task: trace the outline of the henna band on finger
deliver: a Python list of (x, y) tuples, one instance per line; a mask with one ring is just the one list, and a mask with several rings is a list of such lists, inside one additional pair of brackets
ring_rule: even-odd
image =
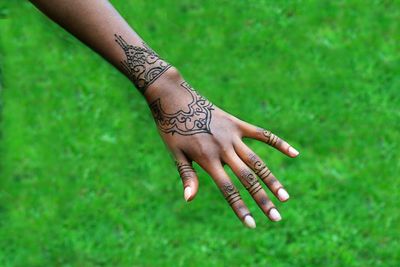
[(242, 199), (241, 198), (239, 191), (235, 188), (233, 184), (229, 183), (227, 183), (223, 185), (223, 191), (226, 195), (225, 194), (225, 198), (231, 207), (235, 202), (236, 202)]
[(262, 187), (261, 184), (257, 182), (257, 183), (253, 185), (248, 188), (249, 193), (253, 196), (259, 191), (263, 188)]
[(267, 143), (272, 146), (276, 146), (277, 140), (278, 142), (278, 137), (274, 134), (271, 132), (267, 130), (265, 130), (264, 129), (263, 134), (267, 139), (266, 138), (266, 143)]
[(270, 172), (269, 168), (264, 165), (263, 169), (259, 171), (261, 172), (258, 173), (258, 175), (263, 182), (266, 182), (267, 178), (271, 175), (271, 170)]
[(260, 177), (261, 180), (266, 183), (266, 179), (271, 175), (271, 172), (267, 166), (254, 154), (250, 154), (249, 157), (252, 168), (255, 174)]
[(252, 172), (251, 173), (248, 169), (244, 169), (240, 171), (240, 178), (248, 182), (249, 186), (245, 186), (248, 191), (252, 196), (262, 189), (262, 187), (255, 176), (254, 176)]
[(194, 176), (196, 173), (191, 164), (185, 163), (178, 163), (177, 161), (176, 165), (180, 176), (183, 180), (188, 179)]
[(225, 197), (231, 207), (235, 202), (236, 202), (242, 199), (241, 198), (241, 197), (239, 192), (237, 190), (236, 192), (226, 197)]
[(266, 165), (259, 161), (258, 161), (254, 164), (255, 172), (260, 178), (260, 179), (264, 181), (266, 179), (271, 175), (271, 171), (269, 169)]

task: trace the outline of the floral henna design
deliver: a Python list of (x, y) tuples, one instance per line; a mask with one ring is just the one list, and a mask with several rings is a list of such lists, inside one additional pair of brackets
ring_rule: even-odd
[(189, 92), (192, 98), (192, 100), (188, 107), (188, 111), (180, 110), (171, 114), (164, 111), (161, 106), (161, 100), (158, 99), (151, 103), (150, 106), (159, 129), (165, 133), (171, 133), (172, 135), (176, 133), (183, 135), (192, 135), (200, 133), (206, 133), (211, 134), (210, 124), (212, 116), (213, 106), (208, 100), (201, 96), (186, 82), (182, 82), (181, 86)]
[(160, 59), (158, 55), (143, 43), (143, 47), (141, 47), (130, 45), (119, 35), (115, 35), (115, 40), (122, 49), (123, 49), (126, 56), (126, 60), (121, 61), (122, 66), (128, 74), (130, 78), (135, 85), (143, 94), (149, 85), (151, 84), (158, 78), (167, 70), (172, 66), (161, 59)]

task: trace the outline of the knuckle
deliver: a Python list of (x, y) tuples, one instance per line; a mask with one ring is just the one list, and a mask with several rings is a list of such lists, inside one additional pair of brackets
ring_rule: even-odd
[(226, 146), (220, 145), (219, 148), (220, 153), (223, 158), (227, 158), (230, 157), (231, 153), (232, 155), (232, 150)]
[(212, 151), (208, 146), (200, 142), (195, 145), (195, 152), (197, 157), (201, 159), (208, 159)]

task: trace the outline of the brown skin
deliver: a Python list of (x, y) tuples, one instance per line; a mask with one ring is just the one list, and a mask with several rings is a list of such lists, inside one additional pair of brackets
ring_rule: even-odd
[[(240, 120), (213, 105), (212, 116), (210, 120), (209, 133), (205, 132), (188, 135), (167, 133), (160, 130), (160, 134), (164, 141), (176, 160), (178, 170), (182, 179), (184, 188), (191, 187), (191, 192), (188, 196), (188, 201), (192, 201), (198, 190), (198, 178), (191, 164), (194, 160), (212, 177), (237, 216), (243, 221), (250, 213), (224, 169), (223, 165), (227, 163), (266, 215), (272, 220), (277, 220), (275, 206), (268, 197), (257, 178), (256, 174), (278, 198), (278, 190), (283, 187), (257, 155), (243, 143), (242, 138), (252, 138), (268, 143), (290, 157), (294, 157), (299, 154), (287, 143), (269, 132)], [(128, 44), (141, 49), (145, 48), (143, 41), (113, 7), (107, 0), (51, 0), (31, 0), (42, 12), (102, 56), (129, 78), (134, 81), (132, 73), (120, 63), (127, 60), (127, 52), (123, 50), (123, 45), (116, 43), (116, 36), (120, 36)], [(162, 109), (170, 114), (181, 110), (186, 111), (191, 100), (190, 93), (181, 86), (184, 80), (175, 67), (170, 67), (155, 78), (142, 91), (149, 105), (160, 99)], [(285, 201), (289, 197), (281, 195), (280, 200)]]
[[(191, 165), (192, 161), (197, 163), (212, 177), (224, 196), (228, 195), (223, 186), (234, 185), (222, 166), (227, 163), (246, 189), (251, 186), (246, 176), (251, 175), (255, 176), (254, 171), (258, 172), (254, 165), (258, 161), (264, 169), (260, 176), (263, 181), (279, 200), (277, 191), (283, 187), (273, 174), (269, 172), (262, 160), (241, 140), (246, 137), (256, 139), (268, 143), (272, 138), (265, 135), (265, 130), (244, 122), (214, 106), (210, 127), (212, 134), (203, 133), (189, 136), (159, 132), (167, 146), (174, 156), (178, 164)], [(172, 113), (180, 109), (185, 110), (190, 99), (185, 91), (179, 86), (184, 80), (176, 69), (171, 68), (152, 85), (148, 89), (145, 94), (146, 100), (150, 103), (161, 97), (164, 111)], [(254, 199), (265, 214), (272, 220), (269, 215), (271, 209), (276, 208), (258, 182), (250, 190)], [(192, 187), (192, 195), (186, 200), (191, 201), (195, 196), (198, 190), (198, 179), (195, 172), (191, 172), (182, 178), (184, 188)], [(286, 142), (276, 137), (274, 141), (274, 147), (290, 157), (295, 157), (299, 154)], [(233, 212), (242, 220), (250, 212), (242, 200), (239, 200), (232, 205)]]

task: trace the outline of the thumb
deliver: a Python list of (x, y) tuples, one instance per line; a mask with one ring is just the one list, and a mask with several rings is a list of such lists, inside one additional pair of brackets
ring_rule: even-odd
[(184, 191), (184, 196), (185, 200), (189, 202), (190, 201), (196, 196), (198, 189), (198, 178), (196, 173), (190, 161), (187, 160), (186, 156), (182, 155), (180, 155), (180, 156), (176, 158), (176, 165), (180, 176), (182, 180)]

